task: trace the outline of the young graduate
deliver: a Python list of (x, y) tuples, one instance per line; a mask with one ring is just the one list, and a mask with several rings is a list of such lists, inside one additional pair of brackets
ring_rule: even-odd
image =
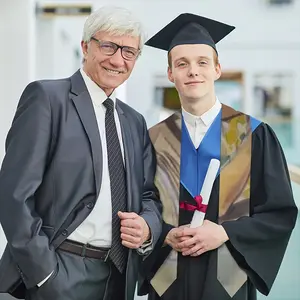
[[(214, 83), (221, 75), (221, 71), (216, 44), (232, 31), (234, 27), (193, 14), (182, 14), (165, 27), (149, 40), (146, 45), (168, 51), (168, 77), (175, 85), (180, 97), (182, 109), (150, 129), (150, 136), (157, 155), (157, 167), (156, 182), (163, 204), (164, 228), (160, 240), (152, 254), (144, 261), (143, 270), (144, 279), (141, 283), (139, 293), (144, 294), (149, 293), (148, 300), (162, 299), (167, 300), (251, 300), (256, 299), (256, 289), (265, 295), (269, 293), (279, 269), (292, 231), (297, 217), (297, 209), (293, 198), (289, 175), (283, 151), (272, 129), (266, 124), (252, 117), (221, 104), (215, 94)], [(200, 192), (211, 159), (219, 159), (220, 167), (214, 182), (208, 205), (202, 204)], [(195, 209), (206, 213), (203, 225), (196, 228), (189, 228)]]

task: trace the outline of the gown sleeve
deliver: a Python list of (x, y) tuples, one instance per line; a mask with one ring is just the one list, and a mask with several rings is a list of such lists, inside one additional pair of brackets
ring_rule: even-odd
[(150, 281), (156, 272), (170, 253), (172, 249), (170, 246), (164, 246), (164, 241), (170, 230), (174, 228), (174, 226), (164, 222), (162, 224), (162, 232), (159, 239), (152, 252), (146, 257), (141, 266), (139, 274), (138, 287), (138, 295), (144, 295), (148, 294)]
[(242, 217), (237, 220), (225, 222), (222, 225), (226, 231), (229, 238), (227, 246), (232, 255), (236, 261), (246, 272), (253, 284), (264, 295), (268, 295), (276, 277), (283, 259), (291, 234), (296, 222), (298, 210), (294, 200), (287, 165), (284, 154), (273, 130), (267, 125), (263, 123), (257, 127), (252, 136), (251, 186), (250, 207), (250, 217)]

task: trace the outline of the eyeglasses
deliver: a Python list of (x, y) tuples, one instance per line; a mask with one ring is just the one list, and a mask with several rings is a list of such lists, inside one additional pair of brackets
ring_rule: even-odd
[(121, 54), (124, 59), (130, 61), (136, 59), (140, 53), (140, 50), (132, 47), (126, 46), (121, 46), (112, 42), (99, 40), (93, 37), (90, 39), (96, 41), (99, 45), (101, 52), (106, 55), (111, 56), (115, 54), (118, 50), (120, 47), (121, 51)]

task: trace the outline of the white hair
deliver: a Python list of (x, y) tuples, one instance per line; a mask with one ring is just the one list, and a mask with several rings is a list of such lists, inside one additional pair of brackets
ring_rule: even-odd
[(140, 43), (139, 47), (141, 51), (142, 50), (146, 37), (143, 27), (140, 21), (134, 16), (132, 12), (124, 8), (111, 6), (104, 6), (97, 10), (92, 13), (87, 19), (84, 25), (82, 41), (89, 42), (94, 35), (99, 31), (103, 31), (115, 36), (130, 35), (128, 36), (140, 37)]

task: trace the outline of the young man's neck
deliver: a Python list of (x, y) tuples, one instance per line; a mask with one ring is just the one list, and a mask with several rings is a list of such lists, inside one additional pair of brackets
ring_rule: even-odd
[(204, 97), (197, 100), (193, 99), (194, 100), (185, 99), (181, 99), (181, 104), (184, 109), (185, 110), (189, 113), (196, 116), (200, 116), (204, 114), (206, 112), (213, 107), (216, 101), (216, 97), (214, 93), (213, 95), (208, 95)]

